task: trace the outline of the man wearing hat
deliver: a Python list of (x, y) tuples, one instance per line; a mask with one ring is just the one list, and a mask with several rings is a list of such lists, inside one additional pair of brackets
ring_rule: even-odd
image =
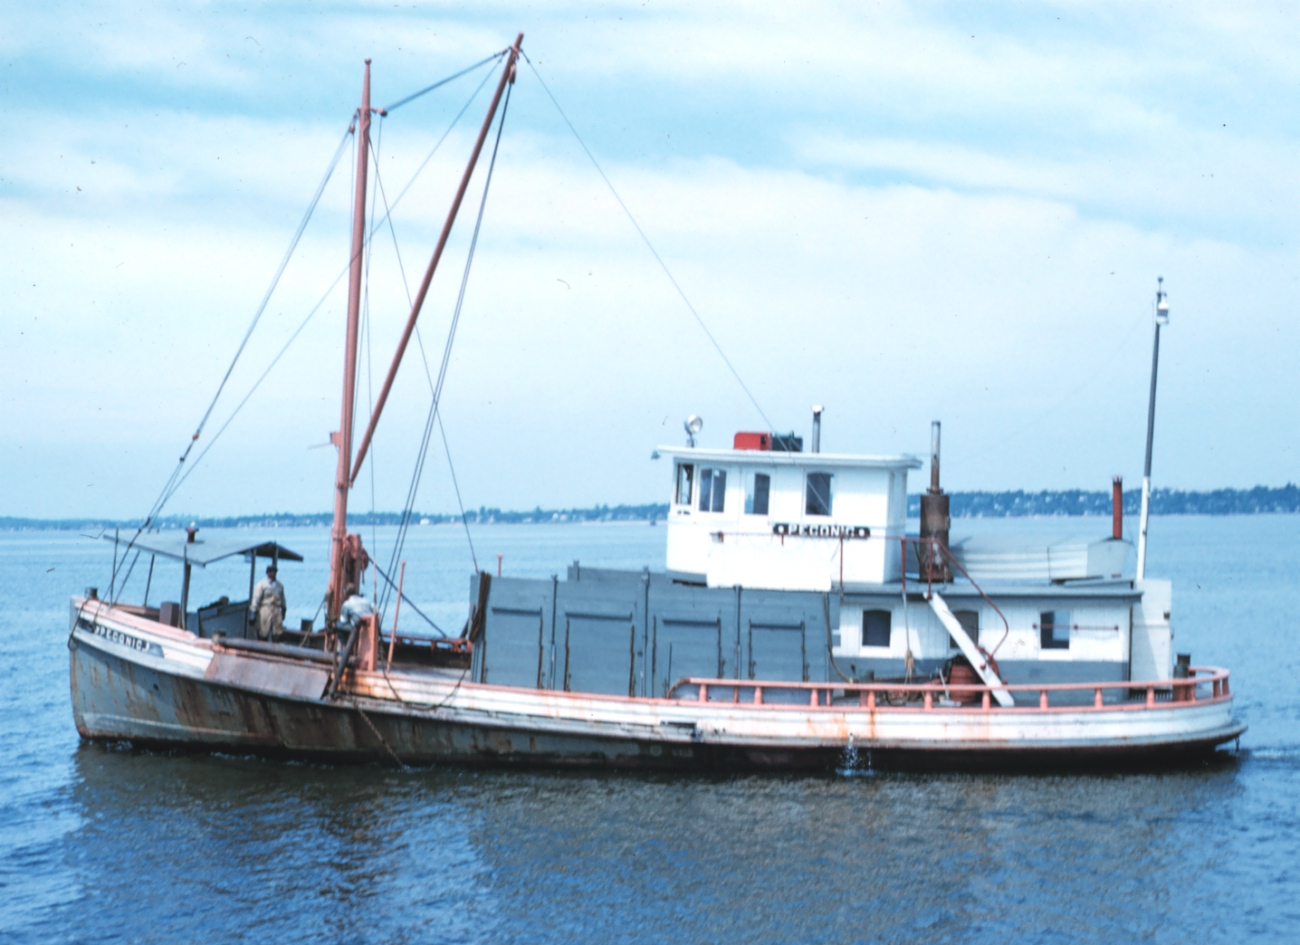
[(286, 610), (285, 596), (283, 587), (276, 578), (277, 568), (274, 563), (266, 568), (266, 578), (257, 584), (250, 606), (250, 618), (255, 620), (260, 638), (278, 642), (283, 632), (283, 620)]

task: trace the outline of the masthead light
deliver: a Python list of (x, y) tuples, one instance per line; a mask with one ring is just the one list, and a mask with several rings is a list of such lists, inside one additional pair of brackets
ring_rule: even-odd
[(1169, 305), (1167, 299), (1167, 294), (1163, 289), (1163, 277), (1158, 277), (1158, 289), (1156, 299), (1156, 309), (1155, 313), (1156, 321), (1161, 325), (1167, 325), (1169, 317)]

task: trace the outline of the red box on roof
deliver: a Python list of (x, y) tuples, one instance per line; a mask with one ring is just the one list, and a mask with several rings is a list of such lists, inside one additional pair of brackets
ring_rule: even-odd
[(769, 433), (747, 432), (737, 432), (734, 436), (733, 449), (740, 450), (753, 450), (768, 451), (771, 447), (771, 438)]

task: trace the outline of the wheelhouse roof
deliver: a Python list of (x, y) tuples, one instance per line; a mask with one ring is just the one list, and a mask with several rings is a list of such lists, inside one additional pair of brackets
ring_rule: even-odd
[(199, 538), (192, 542), (187, 541), (187, 534), (149, 533), (140, 536), (132, 542), (126, 539), (105, 535), (103, 540), (114, 541), (119, 545), (204, 567), (219, 560), (238, 555), (259, 557), (298, 562), (304, 561), (302, 556), (273, 540), (243, 537), (208, 540)]
[(676, 461), (772, 466), (781, 465), (800, 467), (879, 469), (918, 469), (923, 465), (922, 460), (909, 454), (876, 456), (871, 455), (724, 449), (661, 446), (656, 449), (651, 458), (667, 457)]

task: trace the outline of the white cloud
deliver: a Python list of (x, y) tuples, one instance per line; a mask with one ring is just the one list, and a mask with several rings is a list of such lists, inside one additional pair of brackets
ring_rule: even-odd
[[(1026, 28), (974, 22), (964, 8), (822, 8), (820, 21), (776, 7), (741, 17), (694, 7), (550, 12), (534, 31), (536, 57), (638, 219), (777, 427), (806, 426), (807, 404), (827, 403), (827, 446), (863, 451), (924, 450), (928, 420), (944, 418), (952, 486), (1097, 486), (1141, 463), (1153, 277), (1166, 274), (1175, 312), (1164, 350), (1158, 430), (1161, 481), (1194, 487), (1294, 480), (1295, 456), (1273, 431), (1300, 419), (1290, 357), (1295, 348), (1294, 133), (1249, 111), (1259, 75), (1285, 84), (1289, 68), (1205, 44), (1216, 28), (1240, 42), (1262, 26), (1201, 8), (1185, 19), (1163, 13), (1121, 40), (1107, 32), (1141, 17), (1066, 5), (1031, 9)], [(183, 445), (238, 342), (352, 108), (358, 74), (321, 61), (321, 49), (390, 46), (398, 78), (435, 75), (430, 60), (466, 62), (499, 44), (505, 13), (286, 12), (258, 18), (259, 58), (223, 60), (248, 22), (217, 6), (134, 24), (147, 51), (80, 34), (60, 53), (31, 28), (5, 41), (19, 62), (82, 56), (65, 74), (105, 73), (112, 105), (91, 112), (70, 97), (41, 113), (21, 104), (0, 170), (7, 345), (20, 369), (0, 377), (8, 417), (3, 448), (49, 458), (77, 444), (102, 445), (94, 496), (27, 477), (10, 500), (45, 514), (130, 513), (153, 497), (140, 470)], [(704, 413), (710, 443), (762, 423), (526, 70), (516, 92), (447, 388), (446, 417), (469, 502), (505, 507), (661, 498), (662, 470), (642, 460), (656, 441), (674, 441), (685, 413)], [(331, 450), (312, 450), (336, 424), (343, 294), (337, 290), (178, 500), (194, 512), (326, 507)], [(208, 432), (214, 431), (346, 261), (351, 169), (342, 165)], [(485, 96), (404, 200), (395, 220), (410, 283), (424, 271)], [(380, 507), (397, 506), (429, 394), (415, 361), (405, 366), (378, 441)], [(386, 191), (393, 198), (471, 87), (387, 120), (381, 158)], [(407, 308), (387, 234), (380, 235), (372, 264), (373, 374), (382, 375)], [(435, 365), (458, 284), (482, 175), (471, 190), (421, 324)], [(618, 137), (605, 120), (616, 98), (636, 117), (682, 105), (689, 144), (651, 151), (644, 136)], [(1237, 64), (1236, 87), (1218, 91), (1245, 128), (1210, 127), (1201, 106), (1167, 94), (1172, 82), (1197, 91), (1225, 58)], [(731, 129), (711, 139), (712, 113), (746, 101), (765, 151)], [(197, 60), (151, 107), (138, 108), (142, 82), (158, 81), (178, 52)], [(324, 107), (270, 108), (316, 80), (340, 93)], [(1153, 61), (1143, 43), (1164, 28), (1168, 60)], [(431, 467), (429, 501), (450, 501)], [(44, 12), (69, 37), (86, 27)], [(1059, 33), (1042, 21), (1058, 12), (1073, 23)], [(258, 88), (268, 75), (289, 75), (282, 87)]]

